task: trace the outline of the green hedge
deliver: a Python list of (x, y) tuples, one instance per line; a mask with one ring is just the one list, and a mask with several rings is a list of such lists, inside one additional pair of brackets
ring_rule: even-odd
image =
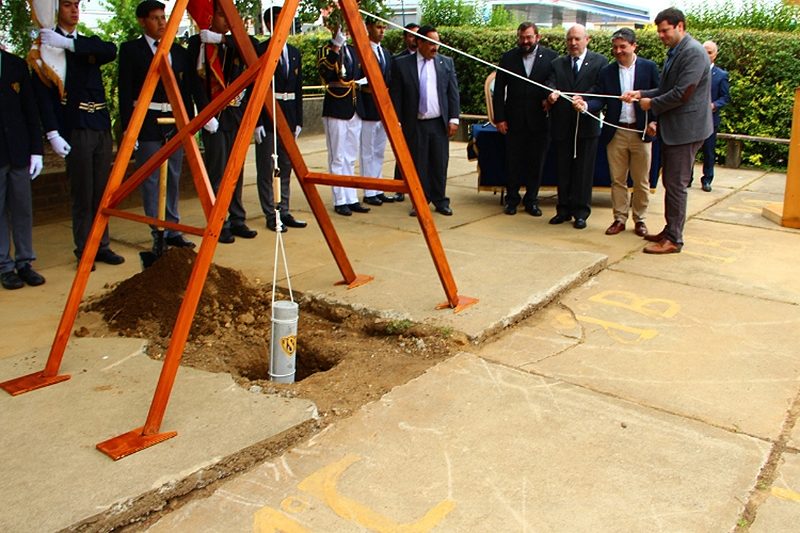
[[(730, 72), (732, 103), (723, 110), (720, 131), (757, 136), (789, 138), (795, 88), (800, 86), (800, 36), (796, 33), (783, 33), (727, 29), (714, 31), (700, 30), (692, 35), (701, 42), (711, 39), (718, 43), (720, 51), (716, 64)], [(515, 31), (507, 29), (454, 27), (438, 29), (443, 43), (495, 64), (503, 53), (515, 45)], [(483, 83), (491, 68), (447, 50), (441, 52), (454, 58), (457, 70), (461, 93), (462, 113), (485, 114)], [(785, 167), (788, 159), (788, 146), (763, 143), (745, 143), (744, 161), (752, 166)], [(325, 31), (315, 34), (293, 37), (290, 41), (302, 50), (305, 85), (320, 85), (315, 66), (316, 50), (330, 37)], [(666, 55), (666, 50), (653, 28), (637, 31), (640, 55), (662, 65)], [(542, 44), (561, 53), (565, 52), (564, 29), (549, 29), (542, 31)], [(591, 32), (590, 49), (611, 58), (610, 31)], [(387, 31), (384, 45), (391, 50), (398, 51), (402, 49), (401, 31)], [(724, 156), (725, 149), (723, 143), (718, 144), (719, 155)]]

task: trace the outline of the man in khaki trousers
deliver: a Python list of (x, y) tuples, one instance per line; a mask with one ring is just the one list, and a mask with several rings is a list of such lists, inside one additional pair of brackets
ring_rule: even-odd
[[(614, 220), (606, 231), (606, 235), (615, 235), (623, 232), (630, 212), (634, 222), (634, 232), (643, 238), (648, 232), (645, 221), (650, 195), (649, 173), (651, 164), (651, 150), (653, 137), (657, 131), (654, 114), (647, 114), (635, 103), (624, 103), (617, 99), (597, 98), (589, 101), (589, 110), (596, 113), (606, 106), (606, 121), (600, 139), (606, 145), (611, 180), (612, 202)], [(654, 62), (637, 56), (636, 51), (637, 46), (635, 32), (628, 28), (621, 28), (612, 35), (612, 52), (616, 60), (599, 72), (598, 94), (619, 95), (626, 91), (658, 88), (659, 80), (658, 68)], [(628, 183), (629, 173), (632, 180), (633, 190), (629, 196)], [(645, 136), (640, 132), (645, 129)]]

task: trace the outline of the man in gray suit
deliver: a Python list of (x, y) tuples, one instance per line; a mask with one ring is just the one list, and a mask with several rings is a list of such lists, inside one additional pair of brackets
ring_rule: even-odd
[(680, 252), (683, 245), (683, 230), (686, 218), (687, 190), (692, 174), (692, 169), (696, 153), (713, 130), (710, 101), (710, 60), (702, 45), (685, 32), (685, 16), (679, 9), (669, 8), (660, 12), (655, 20), (659, 37), (664, 44), (670, 48), (663, 68), (659, 87), (655, 89), (627, 91), (622, 95), (622, 100), (629, 103), (638, 99), (641, 110), (657, 112), (659, 119), (659, 133), (662, 143), (662, 178), (665, 190), (665, 209), (666, 227), (659, 234), (648, 234), (644, 238), (653, 243), (645, 247), (643, 251), (650, 254), (667, 254)]
[[(433, 203), (436, 211), (446, 216), (452, 215), (449, 198), (445, 195), (446, 179), (449, 155), (449, 139), (457, 131), (460, 108), (460, 99), (454, 64), (451, 58), (438, 54), (439, 33), (432, 26), (424, 26), (417, 31), (428, 39), (417, 38), (418, 48), (417, 53), (398, 58), (393, 65), (390, 89), (391, 96), (428, 202)], [(412, 209), (411, 216), (417, 215)]]

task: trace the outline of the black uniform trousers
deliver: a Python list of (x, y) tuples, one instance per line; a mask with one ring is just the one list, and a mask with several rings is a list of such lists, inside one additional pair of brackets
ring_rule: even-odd
[[(70, 134), (68, 141), (72, 148), (66, 159), (66, 172), (69, 180), (72, 203), (72, 226), (76, 257), (81, 257), (108, 181), (112, 160), (112, 138), (110, 130), (73, 129)], [(108, 224), (103, 233), (98, 251), (108, 250), (109, 246)]]
[[(203, 129), (202, 137), (205, 150), (204, 155), (206, 167), (213, 190), (217, 193), (238, 132), (219, 130), (213, 134)], [(239, 226), (245, 224), (246, 214), (242, 201), (243, 172), (240, 172), (228, 211), (229, 216), (224, 227)]]
[(557, 211), (558, 215), (587, 219), (591, 212), (591, 201), (594, 170), (598, 141), (599, 137), (577, 138), (577, 151), (574, 147), (574, 139), (568, 139), (556, 142), (557, 184), (558, 198)]

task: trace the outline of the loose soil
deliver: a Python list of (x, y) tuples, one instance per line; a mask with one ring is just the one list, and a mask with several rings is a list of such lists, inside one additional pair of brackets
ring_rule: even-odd
[[(314, 401), (324, 422), (351, 413), (359, 407), (380, 397), (393, 388), (416, 377), (466, 344), (466, 339), (432, 327), (371, 317), (344, 307), (336, 307), (305, 299), (300, 302), (296, 358), (296, 384), (276, 384), (269, 380), (269, 355), (272, 295), (269, 287), (253, 284), (241, 272), (212, 264), (194, 319), (183, 355), (181, 364), (212, 372), (228, 372), (243, 387), (286, 396), (297, 396)], [(149, 356), (160, 361), (164, 356), (196, 254), (190, 250), (176, 248), (168, 250), (153, 266), (114, 286), (104, 295), (86, 304), (76, 332), (78, 336), (111, 334), (149, 339)]]

